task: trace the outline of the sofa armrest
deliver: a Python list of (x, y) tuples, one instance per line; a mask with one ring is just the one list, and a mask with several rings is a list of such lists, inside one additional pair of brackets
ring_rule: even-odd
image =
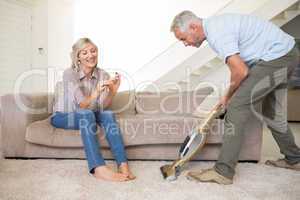
[(2, 145), (3, 153), (5, 157), (20, 157), (23, 155), (25, 148), (25, 135), (27, 126), (31, 123), (35, 121), (44, 119), (51, 115), (52, 112), (53, 94), (39, 93), (37, 94), (8, 94), (1, 97), (1, 125), (2, 141)]

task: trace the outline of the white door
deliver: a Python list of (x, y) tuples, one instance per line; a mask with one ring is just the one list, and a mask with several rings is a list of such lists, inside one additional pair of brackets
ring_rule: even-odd
[(30, 6), (25, 3), (21, 1), (13, 0), (0, 0), (0, 95), (14, 92), (14, 85), (17, 79), (22, 73), (22, 72), (30, 70), (31, 66), (31, 15), (32, 11)]

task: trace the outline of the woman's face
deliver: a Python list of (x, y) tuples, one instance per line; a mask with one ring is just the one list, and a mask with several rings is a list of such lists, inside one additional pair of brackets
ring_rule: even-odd
[(84, 68), (93, 68), (97, 65), (98, 59), (98, 52), (96, 46), (88, 42), (84, 48), (80, 50), (79, 55), (80, 66)]

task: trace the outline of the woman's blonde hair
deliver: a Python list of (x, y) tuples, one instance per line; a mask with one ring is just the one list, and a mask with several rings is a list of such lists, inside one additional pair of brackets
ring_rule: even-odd
[(79, 63), (79, 54), (82, 49), (87, 45), (85, 44), (91, 44), (95, 46), (97, 49), (97, 46), (93, 43), (91, 39), (87, 38), (81, 38), (77, 40), (72, 47), (71, 58), (71, 68), (77, 71), (79, 71), (80, 68)]

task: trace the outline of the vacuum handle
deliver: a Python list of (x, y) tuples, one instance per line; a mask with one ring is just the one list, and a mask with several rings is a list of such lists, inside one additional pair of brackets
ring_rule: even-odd
[(209, 130), (209, 128), (213, 120), (221, 113), (223, 109), (223, 105), (221, 104), (219, 104), (214, 107), (214, 108), (209, 114), (205, 121), (201, 125), (198, 129), (199, 133), (203, 133), (208, 131), (206, 130)]

